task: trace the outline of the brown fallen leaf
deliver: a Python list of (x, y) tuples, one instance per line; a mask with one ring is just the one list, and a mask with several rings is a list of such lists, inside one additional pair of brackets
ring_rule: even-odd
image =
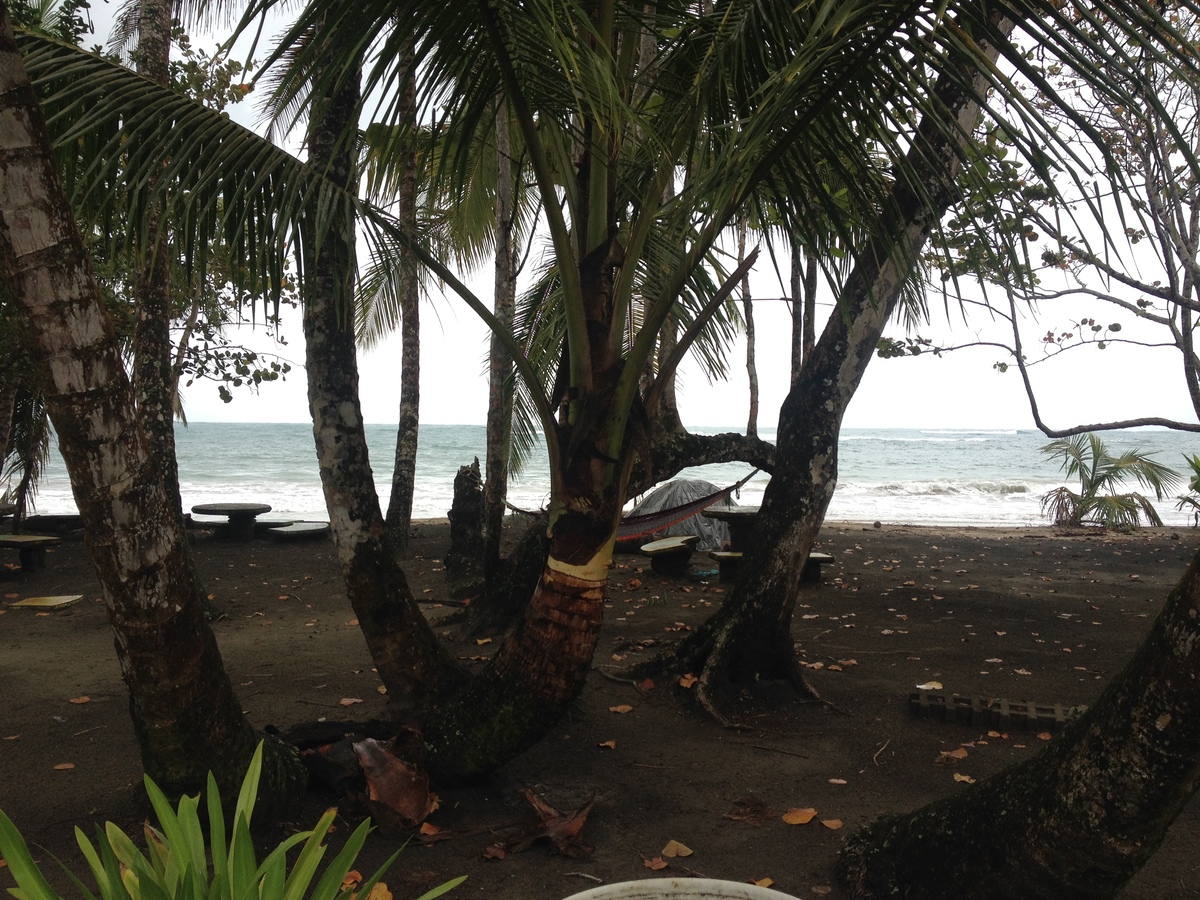
[(826, 895), (832, 892), (831, 886), (823, 885), (813, 885), (811, 889), (814, 894), (821, 895)]
[(361, 698), (351, 698), (347, 697), (339, 700), (339, 705), (346, 707), (364, 702)]
[[(377, 820), (382, 813), (386, 819), (397, 820), (404, 827), (413, 827), (424, 820), (436, 807), (437, 797), (429, 791), (428, 777), (424, 770), (397, 758), (375, 739), (367, 738), (352, 745), (364, 774), (368, 791), (368, 807)], [(390, 810), (394, 815), (387, 815), (383, 810)]]
[(616, 749), (617, 743), (615, 739), (599, 743), (598, 746), (610, 749)]
[(693, 851), (688, 847), (672, 838), (664, 847), (660, 853), (661, 857), (674, 858), (683, 858), (693, 855)]
[(486, 645), (492, 643), (492, 638), (481, 638), (476, 640), (476, 645), (481, 646)]
[(839, 785), (844, 785), (848, 783), (845, 779), (837, 778), (832, 778), (828, 779), (828, 784)]
[(52, 769), (59, 770), (70, 770), (75, 768), (75, 764), (67, 762), (55, 764)]
[(70, 698), (68, 702), (79, 705), (84, 704), (90, 702), (90, 697), (85, 695), (73, 698)]
[(669, 864), (660, 857), (655, 857), (651, 859), (644, 859), (643, 864), (646, 868), (657, 871), (667, 868)]
[(393, 900), (393, 895), (384, 882), (377, 882), (367, 894), (365, 900)]
[(419, 834), (426, 836), (431, 836), (439, 834), (442, 829), (428, 822), (425, 822), (420, 825)]
[(678, 681), (679, 685), (684, 688), (691, 688), (698, 680), (697, 676), (691, 673), (688, 673), (683, 675), (679, 676)]
[(773, 879), (769, 877), (763, 877), (763, 878), (754, 880), (752, 883), (760, 887), (767, 888), (771, 887), (774, 883)]
[(783, 814), (782, 818), (784, 822), (790, 825), (801, 825), (806, 824), (816, 817), (818, 811), (813, 808), (792, 808)]
[(958, 773), (953, 773), (953, 780), (956, 782), (961, 782), (969, 784), (975, 783), (976, 779), (970, 776)]
[(760, 825), (768, 818), (772, 817), (774, 813), (764, 801), (755, 798), (734, 800), (734, 809), (725, 813), (723, 817), (732, 820), (745, 822), (755, 825)]
[(359, 871), (352, 869), (345, 876), (342, 883), (342, 891), (350, 890), (358, 886), (362, 882), (363, 878)]
[(493, 844), (485, 847), (482, 854), (485, 859), (494, 859), (501, 860), (505, 859), (507, 854), (501, 846)]
[(838, 830), (842, 828), (843, 824), (842, 820), (835, 818), (832, 819), (822, 820), (820, 824), (831, 830)]
[(626, 714), (632, 711), (633, 707), (627, 704), (623, 704), (617, 706), (609, 707), (609, 711), (620, 714)]
[(1048, 741), (1052, 739), (1052, 736), (1050, 732), (1043, 731), (1037, 734), (1037, 737), (1039, 740)]
[(539, 839), (545, 838), (551, 841), (557, 851), (566, 856), (577, 859), (589, 859), (595, 849), (581, 840), (580, 834), (594, 803), (594, 796), (583, 806), (576, 809), (558, 810), (527, 788), (522, 788), (521, 793), (534, 809), (541, 821), (523, 830), (501, 844), (505, 849), (512, 852), (522, 852)]
[(640, 692), (647, 693), (655, 689), (656, 686), (654, 680), (648, 677), (636, 684), (636, 689)]
[(941, 765), (951, 765), (958, 761), (967, 757), (969, 752), (964, 748), (960, 747), (950, 751), (940, 751), (935, 763)]

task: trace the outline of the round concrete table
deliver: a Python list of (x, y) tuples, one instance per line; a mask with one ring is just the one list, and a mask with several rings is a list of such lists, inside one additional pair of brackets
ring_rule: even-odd
[(192, 512), (199, 515), (226, 516), (228, 520), (228, 533), (233, 539), (248, 541), (253, 539), (255, 520), (259, 515), (272, 511), (270, 505), (258, 503), (217, 503), (199, 504), (192, 507)]
[(748, 548), (756, 518), (760, 512), (760, 507), (740, 506), (742, 507), (711, 507), (702, 511), (701, 516), (725, 522), (729, 525), (731, 550), (737, 552), (743, 552)]

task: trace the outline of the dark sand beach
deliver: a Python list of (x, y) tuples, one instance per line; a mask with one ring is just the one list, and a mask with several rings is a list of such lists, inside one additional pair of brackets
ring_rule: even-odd
[[(813, 683), (830, 704), (799, 704), (777, 691), (743, 699), (731, 712), (751, 730), (725, 730), (695, 710), (684, 687), (662, 682), (645, 691), (604, 676), (651, 653), (703, 619), (725, 595), (716, 578), (659, 578), (639, 556), (619, 555), (610, 583), (610, 608), (593, 672), (575, 707), (546, 740), (477, 787), (437, 788), (443, 803), (430, 819), (447, 839), (409, 846), (386, 881), (397, 898), (411, 898), (452, 875), (470, 876), (452, 896), (556, 900), (598, 884), (675, 873), (740, 880), (773, 879), (775, 888), (798, 897), (843, 896), (832, 874), (837, 850), (848, 834), (882, 814), (907, 811), (941, 796), (972, 789), (955, 774), (981, 779), (1045, 746), (1048, 727), (948, 722), (911, 713), (909, 698), (921, 683), (941, 682), (944, 694), (1067, 708), (1089, 704), (1135, 649), (1198, 545), (1195, 530), (1165, 528), (1118, 536), (1090, 531), (963, 529), (828, 523), (820, 545), (835, 561), (798, 599), (793, 637)], [(136, 834), (144, 814), (139, 759), (97, 582), (78, 538), (50, 551), (45, 571), (23, 574), (0, 568), (0, 804), (51, 868), (50, 854), (80, 864), (71, 828), (109, 819)], [(342, 586), (331, 543), (230, 542), (199, 534), (193, 546), (204, 581), (226, 617), (214, 625), (228, 669), (254, 725), (282, 727), (322, 718), (382, 716), (385, 702)], [(1146, 899), (1200, 897), (1200, 807), (1194, 800), (1177, 819), (1160, 851), (1122, 896)], [(561, 809), (596, 800), (581, 837), (596, 848), (590, 861), (562, 857), (543, 842), (502, 859), (485, 858), (485, 849), (534, 819), (519, 790), (530, 788)], [(419, 524), (406, 573), (434, 623), (452, 613), (439, 560), (449, 541), (445, 524)], [(10, 606), (22, 597), (82, 593), (81, 603), (47, 615)], [(359, 865), (365, 872), (396, 848), (395, 837), (375, 835)], [(695, 851), (656, 872), (647, 867), (672, 839)], [(465, 665), (475, 666), (496, 644), (452, 643)], [(780, 815), (794, 807), (813, 807), (819, 815), (806, 825), (786, 825)], [(313, 793), (304, 812), (306, 826), (338, 798)], [(940, 753), (964, 748), (968, 753), (951, 765), (938, 764)], [(339, 833), (361, 816), (348, 802)], [(12, 885), (8, 872), (0, 869), (0, 888)]]

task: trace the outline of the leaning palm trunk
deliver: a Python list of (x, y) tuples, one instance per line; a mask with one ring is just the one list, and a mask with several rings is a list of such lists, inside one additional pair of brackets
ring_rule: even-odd
[(1096, 703), (1037, 756), (996, 775), (980, 785), (905, 816), (882, 820), (853, 836), (840, 857), (840, 875), (857, 897), (984, 898), (1054, 898), (1058, 900), (1096, 900), (1116, 895), (1159, 846), (1169, 826), (1200, 786), (1200, 657), (1200, 557), (1196, 556), (1128, 667), (1110, 683)]
[[(908, 181), (896, 184), (882, 209), (883, 233), (872, 238), (864, 249), (842, 295), (840, 309), (834, 313), (780, 410), (775, 472), (766, 490), (753, 541), (741, 566), (743, 574), (719, 611), (681, 649), (678, 660), (684, 669), (701, 670), (697, 697), (711, 711), (716, 711), (715, 692), (728, 683), (750, 684), (764, 678), (785, 678), (807, 691), (793, 652), (790, 627), (801, 576), (836, 486), (839, 435), (842, 419), (874, 353), (878, 341), (928, 236), (956, 195), (954, 185), (967, 139), (981, 117), (979, 101), (989, 83), (987, 75), (962, 64), (958, 73), (940, 75), (934, 91), (943, 114), (958, 130), (925, 120), (909, 153), (911, 163), (925, 178), (919, 194)], [(1004, 34), (1012, 30), (1012, 20), (1003, 20)], [(988, 57), (994, 61), (998, 52), (992, 46)]]
[[(411, 702), (425, 708), (452, 679), (455, 667), (416, 605), (402, 570), (397, 565), (373, 481), (359, 399), (357, 358), (352, 315), (348, 311), (355, 286), (354, 216), (343, 209), (320, 241), (308, 223), (302, 236), (312, 261), (305, 275), (303, 326), (305, 338), (308, 392), (320, 477), (347, 592), (380, 677), (395, 702)], [(342, 76), (343, 84), (329, 97), (314, 102), (309, 127), (310, 162), (340, 187), (350, 185), (355, 180), (350, 153), (340, 138), (356, 111), (359, 91), (357, 72)]]
[(559, 515), (552, 525), (549, 555), (538, 585), (521, 619), (488, 666), (464, 690), (432, 712), (424, 731), (431, 771), (449, 780), (478, 779), (540, 740), (561, 717), (582, 688), (594, 654), (602, 618), (606, 585), (616, 536), (612, 502), (590, 509), (597, 496), (563, 496), (564, 502), (577, 510)]
[[(150, 451), (134, 410), (133, 393), (121, 361), (114, 330), (102, 304), (72, 212), (58, 181), (42, 116), (16, 48), (4, 4), (0, 5), (0, 143), (0, 259), (12, 296), (27, 317), (31, 336), (44, 360), (49, 376), (48, 402), (106, 603), (145, 769), (164, 789), (175, 793), (200, 789), (210, 769), (225, 787), (236, 788), (257, 742), (223, 666), (213, 633), (205, 620), (182, 525), (166, 490), (158, 460)], [(266, 783), (275, 795), (296, 791), (303, 771), (294, 757), (275, 750), (268, 765)]]

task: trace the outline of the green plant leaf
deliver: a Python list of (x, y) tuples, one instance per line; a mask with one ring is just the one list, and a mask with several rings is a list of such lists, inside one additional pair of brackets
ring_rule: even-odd
[(282, 900), (303, 900), (314, 877), (317, 868), (327, 849), (324, 843), (324, 839), (337, 814), (336, 808), (329, 808), (323, 815), (311, 831), (307, 833), (306, 843), (298, 856), (288, 877), (282, 895)]
[(13, 877), (26, 900), (60, 900), (59, 895), (54, 891), (41, 873), (30, 853), (27, 845), (17, 828), (4, 813), (0, 810), (0, 854), (7, 862)]
[(432, 900), (445, 894), (459, 885), (466, 881), (468, 876), (463, 875), (455, 878), (431, 889), (431, 890), (421, 895), (417, 900)]

